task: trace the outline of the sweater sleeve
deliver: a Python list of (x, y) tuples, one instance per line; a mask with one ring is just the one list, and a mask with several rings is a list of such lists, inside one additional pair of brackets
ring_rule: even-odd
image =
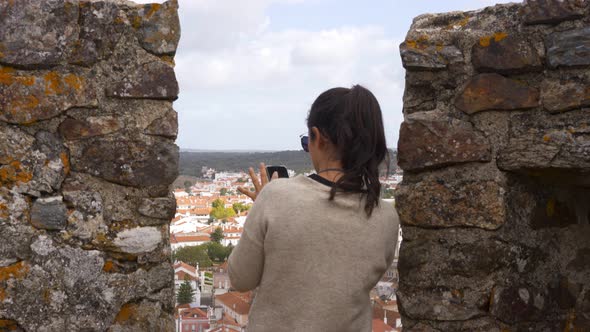
[(245, 222), (244, 230), (239, 242), (230, 255), (228, 262), (228, 273), (232, 287), (239, 291), (247, 291), (256, 288), (260, 283), (264, 266), (264, 240), (268, 223), (266, 211), (269, 203), (268, 195), (269, 196), (268, 184), (261, 192), (257, 198), (250, 211)]

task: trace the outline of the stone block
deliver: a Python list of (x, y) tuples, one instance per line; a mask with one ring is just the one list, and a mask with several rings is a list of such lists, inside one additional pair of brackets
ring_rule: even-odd
[(98, 61), (109, 58), (120, 39), (128, 21), (124, 11), (114, 2), (102, 1), (98, 2), (90, 1), (79, 1), (79, 34), (77, 39), (73, 44), (73, 48), (69, 58), (70, 63), (86, 66), (92, 65)]
[(438, 120), (415, 120), (402, 122), (400, 132), (400, 138), (398, 142), (398, 165), (406, 171), (416, 171), (467, 162), (489, 162), (491, 158), (491, 148), (487, 140), (468, 123), (453, 119), (442, 119)]
[(33, 203), (31, 210), (31, 223), (35, 228), (50, 230), (63, 230), (67, 225), (67, 209), (61, 196), (54, 196), (56, 197), (40, 198)]
[(140, 227), (121, 231), (123, 232), (118, 233), (116, 238), (114, 239), (113, 244), (119, 248), (123, 253), (137, 254), (146, 253), (154, 250), (162, 241), (162, 235), (159, 229), (155, 227)]
[(544, 318), (550, 317), (543, 317), (547, 304), (546, 294), (543, 290), (525, 285), (509, 285), (495, 287), (490, 298), (490, 313), (502, 321), (508, 323), (512, 323), (528, 321), (538, 321)]
[(530, 87), (524, 83), (493, 73), (477, 75), (470, 80), (462, 91), (457, 97), (455, 101), (455, 106), (459, 109), (468, 114), (472, 114), (478, 112), (488, 110), (510, 110), (527, 109), (537, 107), (539, 103), (539, 91), (535, 88)]
[(435, 110), (436, 106), (436, 94), (435, 90), (432, 85), (432, 81), (427, 84), (413, 85), (409, 85), (409, 79), (406, 75), (406, 87), (404, 91), (403, 102), (403, 110), (404, 114), (410, 114), (418, 112)]
[(67, 140), (73, 140), (96, 136), (101, 136), (115, 132), (123, 128), (124, 126), (121, 120), (111, 116), (103, 116), (99, 117), (88, 117), (82, 120), (68, 118), (61, 123), (58, 130), (62, 137)]
[(133, 18), (133, 24), (138, 30), (138, 38), (141, 46), (149, 52), (158, 55), (174, 55), (176, 51), (180, 37), (180, 24), (178, 14), (178, 4), (177, 0), (172, 0), (161, 4), (154, 3), (141, 6)]
[(100, 177), (108, 181), (119, 184), (137, 187), (144, 187), (171, 184), (176, 178), (178, 174), (178, 160), (179, 156), (178, 147), (174, 144), (164, 140), (146, 139), (150, 136), (145, 136), (145, 140), (123, 139), (111, 140), (107, 138), (99, 138), (76, 141), (70, 143), (72, 169)]
[(547, 61), (550, 67), (571, 67), (586, 66), (590, 65), (590, 27), (585, 27), (572, 30), (568, 30), (563, 32), (555, 32), (546, 37), (546, 41), (545, 41)]
[(144, 64), (135, 69), (127, 76), (121, 80), (110, 83), (106, 90), (107, 96), (119, 98), (154, 99), (173, 100), (177, 99), (179, 89), (174, 72), (173, 68), (169, 65), (161, 61), (152, 61)]
[(495, 181), (459, 180), (447, 183), (440, 179), (439, 181), (424, 181), (416, 183), (402, 183), (398, 188), (395, 195), (396, 201), (396, 207), (402, 224), (436, 228), (445, 227), (474, 227), (486, 229), (497, 229), (505, 223), (506, 216), (505, 199), (505, 189)]
[(75, 1), (65, 0), (46, 1), (30, 0), (21, 0), (17, 1), (0, 1), (0, 8), (1, 17), (0, 22), (0, 64), (30, 68), (46, 68), (59, 64), (68, 52), (68, 47), (77, 38), (78, 7)]
[(486, 314), (485, 305), (489, 298), (489, 294), (484, 290), (476, 290), (468, 288), (460, 289), (442, 286), (427, 288), (417, 288), (400, 284), (400, 288), (397, 293), (398, 305), (404, 314), (415, 319), (434, 321), (463, 321), (479, 317)]
[(171, 220), (174, 216), (176, 212), (176, 200), (172, 197), (162, 197), (158, 198), (147, 198), (143, 199), (137, 211), (142, 215), (149, 217), (163, 219)]
[(583, 107), (590, 106), (590, 83), (586, 82), (580, 82), (573, 80), (563, 81), (559, 79), (548, 79), (543, 82), (541, 89), (541, 97), (544, 108), (551, 113), (557, 113)]
[(556, 24), (564, 21), (577, 19), (584, 16), (584, 4), (582, 0), (527, 0), (521, 10), (521, 14), (523, 18), (524, 23), (529, 25), (538, 24)]
[(496, 35), (481, 38), (472, 48), (472, 62), (477, 71), (484, 72), (513, 73), (518, 73), (542, 70), (542, 63), (540, 57), (527, 38), (516, 36), (509, 36), (505, 33), (497, 33)]
[(93, 80), (87, 77), (83, 72), (73, 71), (69, 72), (57, 71), (43, 71), (29, 72), (16, 70), (10, 67), (0, 67), (0, 120), (10, 123), (19, 124), (27, 124), (52, 118), (73, 107), (96, 107), (97, 102)]
[(177, 137), (178, 131), (178, 119), (177, 112), (171, 110), (162, 117), (155, 120), (144, 130), (144, 133), (148, 135), (159, 136), (174, 139)]
[(519, 114), (511, 116), (511, 123), (508, 145), (500, 149), (497, 160), (498, 165), (501, 169), (511, 171), (533, 169), (543, 170), (552, 169), (559, 170), (590, 171), (590, 110), (584, 109), (554, 115), (543, 112), (532, 112), (524, 114)]
[(405, 40), (400, 46), (400, 53), (403, 66), (408, 70), (442, 70), (447, 68), (449, 64), (453, 64), (463, 62), (463, 54), (455, 45), (431, 45), (426, 37), (422, 39), (416, 40)]

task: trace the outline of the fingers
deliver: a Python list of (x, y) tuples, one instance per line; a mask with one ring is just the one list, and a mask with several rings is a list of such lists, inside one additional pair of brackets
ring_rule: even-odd
[(256, 197), (257, 197), (256, 193), (253, 192), (249, 190), (242, 187), (237, 187), (238, 191), (245, 195), (249, 197), (253, 200), (255, 201)]
[(251, 166), (249, 169), (249, 174), (251, 178), (255, 188), (256, 193), (260, 192), (261, 188), (261, 184), (259, 179), (254, 170)]
[(279, 176), (278, 172), (274, 171), (276, 172), (273, 172), (271, 179), (271, 180), (278, 179), (279, 177)]
[(260, 174), (262, 187), (264, 187), (269, 181), (267, 172), (266, 167), (264, 163), (260, 163), (259, 170), (260, 168)]

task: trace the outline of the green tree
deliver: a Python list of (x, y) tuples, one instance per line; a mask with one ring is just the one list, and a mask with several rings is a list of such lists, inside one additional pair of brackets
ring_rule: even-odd
[(228, 192), (229, 191), (225, 188), (221, 188), (220, 191), (220, 196), (226, 196)]
[(215, 242), (219, 244), (224, 237), (223, 232), (223, 230), (219, 227), (218, 226), (212, 234), (211, 232), (210, 238), (211, 236), (211, 241)]
[(212, 204), (212, 209), (209, 215), (215, 219), (220, 220), (235, 216), (235, 211), (231, 208), (225, 208), (225, 202), (220, 199), (216, 199)]
[(194, 300), (194, 296), (195, 290), (193, 290), (190, 284), (190, 279), (189, 281), (188, 276), (185, 276), (185, 280), (184, 281), (179, 287), (177, 294), (177, 302), (179, 305), (192, 303)]
[(221, 262), (223, 262), (227, 256), (227, 250), (224, 246), (217, 242), (210, 242), (203, 245), (206, 246), (208, 255), (212, 261)]
[(242, 202), (232, 203), (232, 207), (235, 213), (238, 214), (244, 211), (246, 211), (250, 209), (252, 205), (241, 203)]
[(224, 201), (218, 198), (219, 199), (214, 200), (212, 203), (212, 208), (215, 208), (224, 207), (225, 203)]
[(206, 250), (200, 246), (186, 246), (176, 250), (173, 254), (174, 260), (182, 261), (190, 265), (194, 266), (198, 263), (200, 267), (208, 267), (212, 266), (212, 262), (208, 255)]

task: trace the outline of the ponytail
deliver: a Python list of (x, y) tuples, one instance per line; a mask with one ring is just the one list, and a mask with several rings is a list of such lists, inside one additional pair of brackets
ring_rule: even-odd
[(366, 198), (365, 211), (369, 217), (372, 213), (374, 207), (378, 206), (381, 188), (379, 180), (379, 165), (388, 157), (381, 111), (378, 101), (370, 91), (359, 85), (355, 85), (351, 89), (341, 88), (333, 88), (321, 94), (312, 105), (307, 121), (308, 128), (317, 127), (321, 133), (330, 139), (343, 166), (343, 174), (337, 181), (329, 194), (332, 201), (338, 192), (347, 192), (360, 193)]

